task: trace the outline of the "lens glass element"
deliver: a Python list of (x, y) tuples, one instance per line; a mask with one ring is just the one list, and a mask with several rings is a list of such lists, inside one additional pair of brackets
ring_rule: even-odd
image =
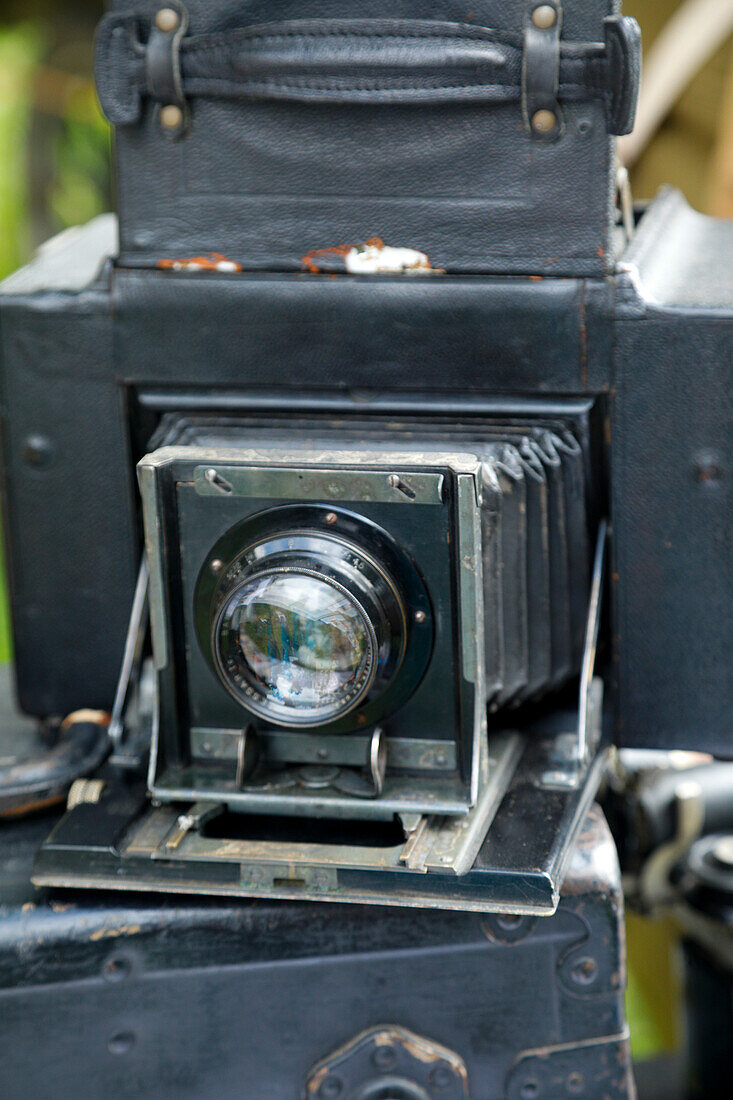
[(366, 615), (357, 602), (340, 587), (317, 576), (294, 571), (258, 574), (238, 589), (235, 606), (229, 610), (229, 623), (254, 687), (276, 710), (284, 707), (314, 715), (326, 711), (332, 714), (347, 710), (367, 688), (374, 659), (374, 635)]

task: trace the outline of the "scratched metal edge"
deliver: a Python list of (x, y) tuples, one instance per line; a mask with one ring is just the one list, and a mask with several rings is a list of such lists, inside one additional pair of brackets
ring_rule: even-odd
[(72, 872), (45, 873), (41, 869), (33, 873), (31, 880), (35, 886), (68, 889), (89, 888), (131, 892), (237, 897), (252, 899), (320, 902), (324, 903), (369, 904), (400, 908), (421, 908), (483, 913), (503, 913), (536, 916), (552, 916), (557, 908), (559, 897), (550, 887), (546, 894), (549, 900), (547, 904), (525, 905), (465, 900), (452, 895), (437, 895), (415, 894), (408, 897), (340, 891), (337, 897), (329, 896), (317, 892), (270, 889), (266, 891), (249, 890), (238, 886), (196, 882), (175, 881), (151, 883), (128, 871), (123, 878), (117, 870), (107, 875), (85, 875)]

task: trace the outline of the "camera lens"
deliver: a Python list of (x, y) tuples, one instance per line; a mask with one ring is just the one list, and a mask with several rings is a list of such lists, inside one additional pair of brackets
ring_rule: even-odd
[(226, 532), (210, 550), (196, 588), (196, 626), (204, 654), (229, 695), (264, 724), (299, 729), (327, 727), (329, 732), (348, 732), (364, 729), (401, 705), (416, 687), (430, 657), (432, 626), (428, 596), (413, 565), (383, 531), (360, 516), (317, 506), (286, 506), (253, 515)]
[(331, 717), (354, 705), (368, 690), (375, 668), (376, 640), (373, 628), (364, 610), (351, 595), (331, 581), (301, 571), (264, 573), (255, 576), (241, 587), (232, 598), (226, 614), (227, 628), (236, 633), (239, 648), (253, 686), (270, 708), (288, 708), (296, 719), (305, 712), (309, 721), (319, 717)]

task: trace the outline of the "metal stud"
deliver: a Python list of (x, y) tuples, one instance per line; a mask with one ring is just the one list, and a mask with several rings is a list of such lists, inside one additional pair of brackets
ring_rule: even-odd
[(540, 109), (534, 113), (531, 120), (531, 124), (534, 131), (541, 134), (548, 134), (553, 132), (557, 126), (557, 117), (555, 113), (548, 109)]
[(160, 122), (163, 127), (170, 130), (175, 130), (180, 128), (183, 123), (183, 112), (176, 104), (169, 104), (162, 107), (160, 113)]
[(557, 13), (555, 8), (551, 5), (547, 4), (543, 4), (534, 9), (532, 13), (532, 22), (539, 30), (547, 30), (553, 27), (557, 20)]
[(172, 33), (176, 31), (180, 24), (180, 16), (178, 12), (171, 8), (163, 8), (158, 11), (155, 18), (156, 27), (162, 32), (167, 33)]

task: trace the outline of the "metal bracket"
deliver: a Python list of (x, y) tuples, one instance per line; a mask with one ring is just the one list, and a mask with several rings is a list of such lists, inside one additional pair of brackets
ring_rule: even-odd
[(378, 799), (383, 792), (386, 772), (388, 742), (381, 727), (375, 727), (368, 743), (365, 764), (367, 775), (353, 767), (343, 767), (332, 764), (303, 764), (278, 771), (265, 772), (258, 775), (253, 774), (260, 757), (260, 739), (249, 727), (242, 731), (238, 741), (236, 783), (237, 790), (260, 792), (266, 790), (273, 792), (299, 786), (307, 790), (331, 789), (361, 799)]
[(302, 1094), (303, 1100), (325, 1100), (330, 1097), (393, 1098), (397, 1100), (467, 1100), (469, 1093), (468, 1073), (464, 1062), (455, 1052), (427, 1038), (396, 1025), (384, 1024), (362, 1032), (313, 1067), (307, 1077)]
[(237, 789), (241, 789), (256, 767), (260, 754), (260, 747), (256, 732), (249, 726), (242, 728), (237, 747), (237, 765), (235, 782)]
[[(460, 817), (421, 815), (405, 815), (401, 817), (407, 838), (393, 848), (331, 847), (298, 841), (284, 842), (220, 840), (191, 835), (215, 813), (223, 809), (223, 803), (199, 802), (176, 819), (174, 826), (164, 810), (158, 811), (165, 824), (161, 835), (156, 824), (146, 835), (144, 846), (150, 844), (154, 859), (164, 857), (175, 847), (178, 859), (215, 859), (235, 860), (241, 864), (242, 886), (268, 892), (316, 884), (320, 893), (329, 889), (335, 892), (339, 882), (329, 874), (345, 866), (364, 870), (393, 868), (422, 874), (429, 872), (460, 876), (468, 872), (473, 865), (492, 819), (515, 771), (525, 743), (517, 733), (507, 732), (493, 735), (491, 754), (486, 748), (482, 755), (479, 799), (469, 813)], [(335, 768), (309, 766), (300, 770), (300, 782), (314, 789), (335, 785)], [(376, 770), (383, 766), (379, 761), (385, 741), (375, 733), (372, 741), (372, 761)], [(140, 838), (132, 846), (140, 851)]]
[(560, 66), (560, 37), (562, 25), (562, 7), (558, 0), (550, 2), (531, 2), (526, 11), (524, 22), (524, 41), (522, 61), (521, 94), (522, 111), (526, 125), (534, 139), (545, 142), (557, 140), (563, 129), (563, 119), (558, 97)]
[(179, 816), (173, 829), (166, 838), (164, 846), (168, 851), (177, 849), (191, 830), (197, 831), (207, 822), (221, 813), (224, 807), (220, 804), (207, 802), (198, 802), (189, 811)]
[(354, 770), (341, 770), (335, 780), (333, 786), (341, 792), (351, 794), (357, 797), (374, 799), (380, 797), (383, 791), (386, 772), (387, 758), (387, 740), (381, 727), (376, 727), (373, 732), (369, 744), (366, 763), (369, 778)]
[(451, 871), (458, 875), (466, 873), (472, 865), (485, 837), (497, 805), (497, 793), (505, 789), (515, 769), (524, 744), (519, 735), (510, 733), (492, 734), (491, 749), (482, 748), (479, 764), (479, 791), (476, 803), (468, 815), (433, 817), (422, 815), (400, 815), (408, 837), (399, 859), (409, 870), (421, 872), (438, 871)]

